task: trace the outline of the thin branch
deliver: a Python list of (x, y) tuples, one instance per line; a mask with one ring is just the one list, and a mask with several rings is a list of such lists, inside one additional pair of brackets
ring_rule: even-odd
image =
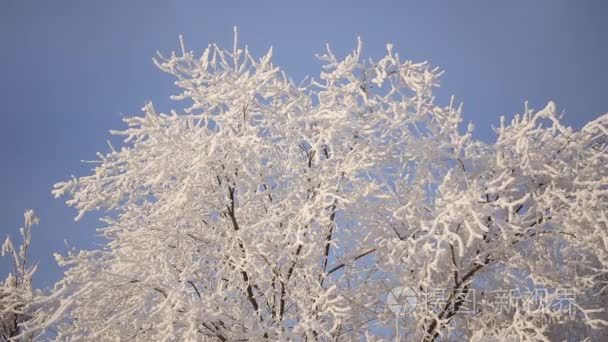
[(199, 299), (202, 300), (202, 298), (201, 294), (198, 289), (194, 283), (195, 282), (189, 281), (186, 282), (188, 283), (192, 286), (196, 293)]
[[(333, 268), (326, 272), (326, 276), (328, 276), (346, 266), (346, 263), (342, 263), (333, 267)], [(352, 260), (355, 261), (356, 261), (376, 251), (376, 248), (373, 248), (357, 256)]]

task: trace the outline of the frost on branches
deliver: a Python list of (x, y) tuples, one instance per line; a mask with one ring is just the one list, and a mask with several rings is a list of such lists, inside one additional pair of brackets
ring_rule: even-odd
[(23, 334), (22, 325), (31, 319), (30, 308), (36, 297), (36, 292), (32, 286), (32, 277), (36, 270), (36, 266), (29, 265), (28, 260), (28, 251), (31, 244), (31, 232), (32, 226), (38, 224), (38, 219), (32, 210), (29, 210), (24, 213), (24, 226), (20, 228), (20, 232), (22, 239), (22, 243), (20, 247), (16, 248), (8, 235), (2, 246), (0, 256), (9, 258), (12, 271), (3, 282), (0, 279), (0, 341), (6, 341), (10, 339), (18, 337), (23, 340), (27, 340), (32, 337), (28, 334)]
[[(342, 60), (328, 50), (318, 57), (324, 64), (320, 77), (306, 86), (294, 84), (272, 61), (272, 50), (258, 60), (235, 43), (230, 51), (211, 44), (199, 57), (182, 47), (180, 53), (156, 59), (157, 67), (174, 76), (181, 93), (172, 98), (188, 103), (184, 112), (157, 113), (151, 103), (143, 107), (144, 115), (125, 118), (128, 129), (111, 133), (125, 137), (124, 147), (101, 155), (93, 174), (56, 184), (53, 195), (69, 197), (67, 204), (78, 209), (77, 220), (90, 211), (109, 210), (101, 232), (108, 242), (102, 249), (69, 254), (58, 261), (68, 269), (45, 309), (45, 324), (60, 340), (219, 341), (293, 340), (297, 341), (406, 340), (545, 341), (574, 331), (605, 332), (608, 276), (608, 114), (575, 131), (561, 124), (553, 102), (537, 112), (529, 108), (509, 122), (502, 118), (493, 145), (472, 138), (473, 125), (462, 131), (460, 106), (436, 104), (432, 93), (441, 73), (427, 64), (402, 60), (389, 44), (384, 58), (373, 61), (362, 58), (362, 44)], [(465, 296), (474, 292), (478, 303), (490, 302), (499, 289), (542, 289), (549, 300), (557, 299), (558, 289), (567, 289), (577, 298), (569, 315), (557, 310), (543, 310), (522, 300), (499, 312), (479, 305), (472, 312), (462, 313)], [(405, 286), (421, 294), (414, 311), (398, 318), (386, 307), (386, 293), (395, 286)], [(441, 305), (431, 306), (427, 294), (440, 288), (447, 294)]]

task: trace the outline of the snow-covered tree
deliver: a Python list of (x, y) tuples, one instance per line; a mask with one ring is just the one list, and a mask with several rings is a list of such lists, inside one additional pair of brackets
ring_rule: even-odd
[[(90, 211), (109, 210), (101, 232), (108, 242), (101, 250), (75, 252), (58, 259), (67, 269), (46, 309), (45, 327), (53, 327), (61, 340), (217, 340), (221, 341), (258, 340), (336, 341), (393, 339), (397, 335), (404, 340), (548, 340), (553, 328), (569, 320), (590, 329), (607, 329), (599, 308), (605, 306), (608, 275), (608, 114), (576, 131), (561, 124), (553, 102), (537, 112), (529, 108), (509, 122), (501, 120), (493, 145), (472, 138), (473, 126), (462, 129), (461, 106), (436, 104), (432, 91), (442, 73), (426, 64), (401, 59), (389, 44), (385, 57), (375, 61), (362, 58), (362, 43), (342, 60), (329, 49), (318, 58), (325, 63), (319, 78), (308, 85), (295, 85), (272, 61), (272, 50), (258, 60), (235, 42), (231, 51), (210, 44), (199, 58), (181, 44), (181, 53), (154, 60), (160, 69), (174, 76), (181, 91), (174, 99), (188, 101), (184, 110), (158, 114), (151, 103), (143, 107), (144, 115), (125, 118), (127, 129), (112, 133), (126, 137), (122, 147), (100, 155), (93, 174), (56, 184), (54, 196), (69, 196), (67, 204), (78, 209), (77, 220)], [(547, 310), (525, 296), (502, 312), (480, 304), (494, 301), (499, 289), (545, 290), (548, 303), (557, 303), (564, 291), (577, 298), (569, 315), (560, 310)], [(396, 317), (385, 304), (385, 295), (395, 286), (405, 286), (419, 294), (417, 307), (405, 317)], [(479, 305), (467, 314), (462, 309), (473, 292)], [(440, 290), (446, 295), (439, 304), (427, 294)]]
[(12, 272), (9, 273), (5, 281), (0, 283), (0, 340), (5, 341), (18, 336), (22, 339), (27, 339), (32, 336), (26, 335), (22, 335), (22, 325), (31, 318), (29, 310), (30, 304), (36, 300), (36, 292), (32, 286), (32, 277), (36, 269), (36, 265), (31, 265), (28, 260), (28, 251), (31, 245), (32, 231), (32, 226), (38, 224), (39, 220), (34, 214), (33, 210), (27, 210), (24, 214), (24, 226), (20, 228), (20, 232), (22, 239), (22, 243), (20, 247), (16, 248), (8, 235), (2, 247), (1, 252), (2, 257), (8, 257), (10, 260)]

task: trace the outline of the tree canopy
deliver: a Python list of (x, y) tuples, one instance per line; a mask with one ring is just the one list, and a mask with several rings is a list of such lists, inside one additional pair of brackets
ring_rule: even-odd
[[(286, 340), (306, 341), (405, 340), (545, 341), (570, 333), (559, 327), (574, 324), (585, 336), (606, 330), (606, 316), (601, 310), (608, 302), (608, 113), (577, 130), (561, 124), (554, 102), (539, 110), (528, 108), (510, 120), (500, 119), (493, 144), (473, 138), (473, 124), (463, 127), (460, 107), (452, 98), (446, 106), (438, 104), (432, 93), (442, 73), (428, 64), (403, 60), (389, 43), (385, 57), (378, 60), (364, 59), (361, 40), (354, 51), (341, 59), (329, 49), (317, 57), (325, 64), (318, 78), (298, 85), (272, 62), (272, 49), (259, 59), (235, 42), (232, 50), (210, 44), (199, 57), (181, 42), (181, 51), (155, 60), (157, 67), (175, 77), (180, 92), (172, 98), (187, 102), (186, 109), (158, 114), (151, 102), (143, 108), (143, 115), (124, 118), (128, 127), (111, 133), (125, 137), (123, 146), (100, 155), (92, 174), (57, 183), (52, 192), (78, 210), (77, 220), (90, 211), (107, 211), (101, 231), (107, 242), (103, 248), (56, 257), (67, 271), (51, 293), (27, 304), (29, 319), (18, 322), (23, 334), (51, 334), (59, 340), (233, 341)], [(404, 315), (395, 315), (385, 301), (390, 290), (401, 285), (417, 294), (417, 306)], [(509, 297), (509, 307), (495, 309), (500, 293), (543, 293), (543, 307), (536, 296)], [(569, 298), (567, 313), (555, 308)]]

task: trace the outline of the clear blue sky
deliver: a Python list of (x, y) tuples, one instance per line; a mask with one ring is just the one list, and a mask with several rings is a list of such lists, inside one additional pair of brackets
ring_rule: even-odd
[[(521, 112), (524, 100), (528, 100), (533, 108), (541, 108), (550, 100), (555, 100), (567, 123), (579, 129), (583, 123), (608, 112), (608, 4), (602, 1), (342, 1), (226, 1), (229, 5), (218, 6), (219, 1), (46, 1), (4, 0), (0, 2), (0, 143), (3, 148), (0, 166), (0, 235), (17, 234), (24, 208), (34, 208), (42, 220), (33, 240), (33, 258), (41, 263), (35, 284), (50, 287), (62, 274), (51, 255), (54, 251), (66, 253), (65, 241), (77, 248), (92, 248), (101, 244), (95, 237), (96, 217), (90, 215), (81, 222), (74, 223), (75, 210), (52, 198), (50, 191), (55, 182), (87, 173), (91, 166), (79, 161), (95, 159), (95, 152), (107, 150), (108, 130), (122, 127), (121, 115), (138, 113), (145, 102), (152, 100), (159, 110), (168, 110), (172, 103), (167, 97), (174, 92), (171, 78), (155, 69), (150, 59), (157, 50), (167, 52), (178, 48), (178, 34), (183, 34), (189, 48), (200, 52), (211, 40), (231, 47), (233, 25), (240, 26), (240, 39), (258, 54), (274, 45), (274, 61), (298, 82), (306, 75), (318, 76), (320, 63), (313, 58), (328, 41), (341, 55), (354, 48), (358, 34), (363, 38), (367, 57), (380, 57), (387, 42), (392, 42), (401, 56), (418, 61), (426, 60), (445, 70), (442, 87), (437, 93), (439, 101), (447, 102), (451, 93), (465, 104), (465, 120), (475, 122), (477, 138), (492, 140), (491, 124), (497, 123), (499, 115)], [(0, 276), (6, 275), (8, 264), (0, 262)]]

